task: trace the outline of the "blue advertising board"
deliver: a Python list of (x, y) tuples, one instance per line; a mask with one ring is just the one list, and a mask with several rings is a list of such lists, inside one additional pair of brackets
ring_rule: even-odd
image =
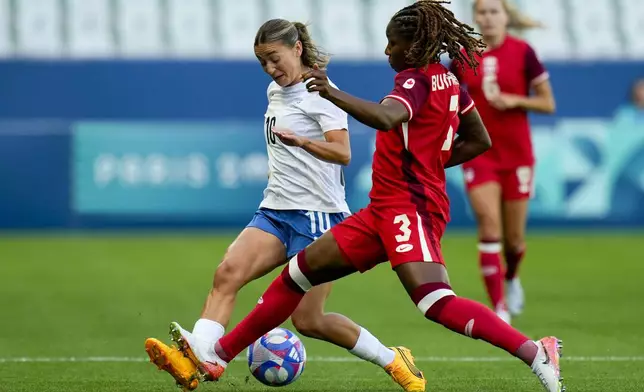
[[(54, 63), (0, 63), (0, 82), (9, 87), (0, 91), (0, 178), (4, 187), (0, 195), (0, 228), (65, 228), (163, 226), (238, 227), (245, 224), (258, 206), (267, 180), (267, 158), (262, 126), (267, 80), (255, 63), (166, 63), (140, 62)], [(583, 226), (644, 227), (644, 120), (640, 114), (618, 109), (626, 103), (632, 80), (644, 74), (644, 65), (634, 63), (609, 63), (580, 66), (572, 64), (549, 64), (559, 109), (555, 117), (534, 116), (533, 135), (537, 158), (535, 197), (531, 204), (530, 225), (550, 227)], [(348, 202), (354, 211), (367, 204), (375, 132), (352, 120), (350, 124), (352, 143), (352, 163), (345, 169)], [(346, 90), (374, 100), (389, 90), (392, 73), (388, 68), (372, 63), (336, 64), (332, 70), (333, 79)], [(448, 170), (448, 190), (452, 204), (452, 227), (470, 227), (473, 223), (459, 167)], [(600, 93), (589, 86), (603, 86)]]
[(78, 214), (177, 215), (203, 215), (228, 217), (246, 214), (259, 204), (266, 183), (268, 168), (263, 137), (249, 137), (256, 129), (253, 123), (220, 122), (216, 123), (112, 123), (80, 122), (73, 125), (73, 211)]

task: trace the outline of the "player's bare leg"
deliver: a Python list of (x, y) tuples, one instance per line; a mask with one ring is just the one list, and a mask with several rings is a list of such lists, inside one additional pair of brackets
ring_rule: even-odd
[(297, 331), (304, 336), (321, 340), (331, 341), (339, 346), (343, 347), (350, 350), (355, 344), (360, 333), (360, 327), (345, 316), (337, 314), (324, 312), (324, 307), (326, 300), (331, 292), (332, 283), (328, 282), (314, 287), (306, 293), (300, 303), (291, 317), (292, 322)]
[(523, 311), (525, 299), (523, 289), (518, 275), (519, 266), (524, 256), (526, 247), (525, 242), (525, 235), (528, 213), (528, 207), (529, 203), (528, 199), (504, 201), (502, 206), (503, 220), (503, 232), (504, 248), (506, 267), (505, 279), (506, 297), (508, 309), (512, 315), (518, 315)]
[[(345, 261), (331, 232), (327, 232), (320, 238), (291, 260), (280, 276), (275, 280), (263, 295), (263, 300), (235, 329), (218, 341), (215, 346), (216, 358), (200, 367), (212, 380), (221, 377), (227, 363), (263, 334), (278, 326), (294, 313), (306, 294), (315, 285), (324, 284), (356, 272), (355, 268)], [(407, 391), (424, 391), (426, 382), (422, 374), (415, 366), (409, 350), (400, 347), (391, 349), (396, 353), (393, 362), (385, 367), (386, 372)]]
[(434, 321), (455, 332), (476, 339), (481, 339), (502, 349), (520, 359), (530, 367), (548, 392), (561, 392), (565, 390), (560, 375), (559, 359), (561, 354), (562, 342), (553, 337), (547, 337), (535, 342), (531, 340), (496, 316), (490, 309), (479, 303), (465, 298), (459, 297), (452, 291), (447, 273), (444, 265), (437, 263), (418, 262), (399, 265), (395, 270), (407, 292), (422, 313), (430, 320)]
[(324, 308), (325, 303), (331, 291), (332, 283), (328, 282), (314, 287), (306, 293), (295, 311), (291, 317), (293, 324), (299, 333), (308, 337), (326, 341), (349, 350), (353, 355), (384, 368), (393, 362), (395, 357), (394, 351), (386, 347), (374, 336), (367, 330), (358, 325), (346, 316), (336, 313), (325, 313)]
[[(395, 352), (383, 346), (378, 339), (346, 317), (338, 314), (324, 314), (324, 303), (330, 291), (330, 283), (312, 288), (305, 296), (293, 316), (293, 321), (296, 327), (304, 335), (324, 340), (347, 349), (356, 356), (376, 364), (384, 368), (395, 360)], [(208, 362), (208, 359), (217, 356), (214, 352), (214, 340), (197, 335), (184, 329), (177, 323), (173, 322), (170, 327), (171, 337), (179, 346), (195, 363)], [(228, 289), (227, 293), (230, 297), (230, 290), (243, 285), (247, 279), (255, 279), (262, 275), (273, 266), (270, 261), (261, 263), (265, 268), (256, 268), (257, 274), (243, 275), (237, 279), (238, 285)], [(206, 303), (206, 307), (218, 302), (217, 297), (211, 295)], [(197, 323), (196, 327), (202, 326), (211, 320), (201, 320)], [(216, 274), (215, 287), (211, 293), (219, 293)], [(230, 311), (224, 315), (227, 322), (230, 316)], [(224, 313), (220, 310), (216, 309), (219, 318)], [(214, 377), (204, 374), (206, 379)], [(223, 332), (223, 325), (217, 329)], [(233, 245), (238, 245), (241, 243), (236, 241)], [(241, 266), (243, 268), (248, 272), (249, 268)], [(235, 247), (231, 246), (230, 252)], [(232, 301), (229, 306), (234, 305)], [(217, 274), (222, 270), (218, 269)]]
[[(300, 269), (298, 265), (307, 270), (306, 276), (310, 274), (303, 258), (304, 250), (298, 256), (294, 257), (273, 282), (262, 296), (262, 301), (258, 302), (254, 310), (231, 331), (222, 338), (209, 350), (203, 352), (201, 357), (196, 360), (199, 369), (205, 380), (214, 381), (219, 379), (230, 361), (257, 339), (285, 321), (294, 313), (307, 291), (311, 289), (313, 285)], [(319, 278), (317, 284), (326, 283), (355, 272), (354, 268), (344, 263), (336, 246), (336, 259), (331, 248), (326, 253), (329, 264), (326, 270), (317, 274)], [(316, 244), (328, 242), (326, 234), (307, 248), (307, 253), (312, 246), (315, 253)], [(335, 265), (333, 260), (339, 260)], [(191, 347), (187, 347), (189, 354)], [(307, 288), (302, 290), (302, 285)], [(293, 274), (298, 275), (292, 278)]]
[[(332, 233), (328, 232), (306, 249), (303, 258), (310, 275), (310, 284), (315, 285), (328, 285), (330, 281), (335, 280), (355, 272), (355, 268), (346, 262)], [(406, 391), (425, 391), (426, 381), (423, 374), (414, 364), (414, 360), (409, 349), (402, 347), (394, 347), (389, 349), (390, 353), (384, 352), (385, 348), (381, 347), (375, 360), (380, 362), (373, 362), (382, 366), (387, 373)], [(379, 343), (369, 343), (374, 337), (363, 328), (363, 332), (359, 334), (359, 338), (349, 347), (344, 348), (352, 349), (354, 355), (368, 350), (366, 345), (383, 346)], [(319, 286), (314, 286), (304, 297), (304, 301), (308, 295)], [(301, 302), (296, 311), (301, 309)]]
[(490, 300), (491, 305), (499, 317), (509, 323), (510, 317), (505, 302), (503, 280), (503, 270), (501, 256), (502, 215), (501, 210), (501, 186), (496, 182), (491, 181), (479, 185), (471, 189), (468, 194), (477, 222), (479, 242), (478, 246), (480, 271)]
[[(273, 235), (255, 228), (245, 228), (229, 247), (223, 260), (216, 270), (213, 282), (213, 286), (205, 302), (201, 317), (196, 323), (192, 332), (185, 329), (175, 322), (171, 323), (170, 330), (171, 338), (178, 345), (180, 350), (194, 363), (199, 363), (198, 358), (207, 358), (213, 350), (214, 342), (224, 334), (225, 327), (228, 323), (233, 310), (237, 293), (245, 284), (264, 275), (284, 263), (286, 256), (284, 246), (278, 238)], [(168, 365), (162, 368), (175, 376), (171, 370), (177, 367), (183, 368), (177, 356), (167, 356), (168, 360)]]
[[(227, 327), (233, 310), (238, 291), (246, 284), (265, 275), (284, 263), (286, 256), (284, 245), (276, 236), (254, 227), (244, 229), (229, 247), (222, 261), (217, 268), (213, 280), (213, 286), (208, 295), (204, 304), (200, 318), (217, 322), (222, 328), (220, 336), (209, 334), (214, 341), (223, 335), (223, 328)], [(198, 334), (202, 332), (198, 321), (192, 333)], [(208, 332), (206, 327), (203, 332)]]

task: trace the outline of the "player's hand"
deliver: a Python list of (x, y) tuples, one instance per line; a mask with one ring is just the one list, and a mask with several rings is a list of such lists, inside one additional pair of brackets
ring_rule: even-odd
[(319, 68), (318, 64), (314, 64), (312, 70), (306, 72), (302, 74), (302, 80), (305, 81), (309, 80), (306, 86), (308, 92), (319, 92), (320, 97), (326, 98), (330, 97), (334, 89), (329, 83), (326, 71)]
[(498, 110), (505, 110), (517, 108), (519, 104), (521, 97), (517, 95), (501, 93), (487, 100), (492, 106)]
[(288, 146), (301, 147), (309, 141), (309, 139), (299, 136), (295, 134), (291, 131), (286, 129), (279, 129), (273, 128), (271, 131), (279, 138), (282, 143)]

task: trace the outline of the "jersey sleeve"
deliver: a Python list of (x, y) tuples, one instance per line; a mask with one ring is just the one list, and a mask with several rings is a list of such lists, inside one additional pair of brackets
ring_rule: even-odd
[(267, 97), (267, 101), (271, 102), (270, 101), (271, 97), (277, 85), (276, 82), (273, 81), (268, 85), (266, 93)]
[(525, 56), (526, 72), (526, 79), (529, 85), (533, 86), (542, 82), (549, 79), (549, 74), (545, 67), (539, 59), (536, 53), (533, 48), (529, 45), (527, 45)]
[(417, 69), (411, 69), (400, 72), (396, 76), (394, 89), (387, 95), (383, 99), (389, 98), (397, 100), (405, 106), (409, 113), (409, 121), (413, 118), (414, 113), (416, 113), (428, 99), (430, 91), (430, 84), (426, 75)]
[(460, 115), (464, 115), (471, 111), (475, 106), (475, 104), (473, 100), (466, 89), (462, 85), (460, 86), (459, 101)]
[(324, 98), (318, 96), (312, 99), (310, 104), (307, 108), (307, 114), (319, 124), (323, 133), (334, 130), (344, 129), (348, 130), (348, 114)]
[(449, 66), (449, 71), (460, 81), (462, 81), (462, 69), (458, 62), (454, 60), (452, 60)]

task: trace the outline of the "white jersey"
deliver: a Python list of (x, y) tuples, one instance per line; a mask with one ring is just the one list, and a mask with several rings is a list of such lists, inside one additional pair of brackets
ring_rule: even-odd
[(272, 81), (267, 90), (268, 104), (264, 124), (264, 135), (266, 139), (269, 162), (269, 178), (260, 207), (278, 210), (298, 210), (317, 211), (329, 213), (350, 213), (345, 198), (344, 180), (341, 165), (321, 161), (302, 148), (286, 146), (271, 132), (271, 128), (287, 129), (298, 135), (314, 140), (324, 140), (324, 133), (333, 130), (348, 129), (347, 114), (317, 93), (308, 93), (305, 83), (299, 83), (293, 86), (283, 87)]

